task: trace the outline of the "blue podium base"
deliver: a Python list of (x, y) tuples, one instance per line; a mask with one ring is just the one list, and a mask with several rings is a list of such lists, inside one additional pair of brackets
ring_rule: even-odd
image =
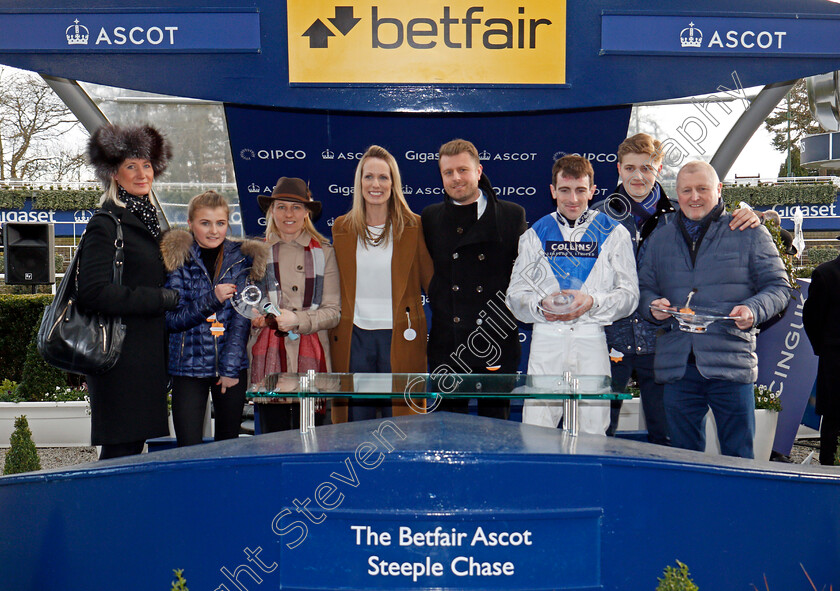
[(173, 569), (184, 569), (189, 588), (222, 591), (270, 589), (542, 589), (611, 590), (654, 589), (664, 567), (678, 560), (688, 564), (700, 589), (762, 589), (765, 574), (771, 589), (805, 589), (800, 562), (819, 586), (840, 583), (840, 474), (837, 470), (717, 457), (620, 439), (584, 435), (574, 438), (556, 430), (463, 415), (439, 413), (322, 427), (307, 435), (283, 432), (94, 463), (69, 469), (0, 478), (0, 586), (4, 589), (169, 589)]

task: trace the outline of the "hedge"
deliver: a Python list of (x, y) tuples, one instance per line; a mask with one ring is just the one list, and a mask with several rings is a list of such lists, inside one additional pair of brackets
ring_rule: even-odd
[(71, 211), (97, 208), (102, 193), (101, 189), (89, 189), (35, 188), (10, 189), (0, 186), (0, 209), (19, 209), (23, 207), (26, 199), (31, 197), (34, 209), (43, 210)]
[(737, 186), (724, 186), (722, 194), (725, 202), (729, 205), (743, 201), (754, 207), (761, 207), (777, 205), (814, 204), (830, 204), (835, 202), (839, 188), (831, 183), (819, 184), (791, 184), (786, 183), (777, 185)]
[(810, 265), (815, 266), (833, 260), (839, 255), (838, 250), (832, 247), (815, 247), (807, 249), (805, 253), (807, 255)]
[(0, 377), (20, 382), (29, 344), (35, 327), (39, 325), (45, 306), (52, 301), (53, 296), (48, 294), (38, 294), (34, 295), (0, 295), (0, 352)]

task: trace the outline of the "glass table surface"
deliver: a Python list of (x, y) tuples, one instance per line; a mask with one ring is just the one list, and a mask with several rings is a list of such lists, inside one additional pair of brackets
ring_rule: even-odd
[(568, 373), (561, 375), (497, 374), (410, 373), (281, 373), (268, 375), (261, 383), (250, 386), (246, 396), (250, 398), (309, 398), (313, 397), (324, 398), (340, 397), (345, 398), (386, 398), (399, 397), (422, 398), (474, 398), (497, 397), (525, 399), (537, 399), (618, 400), (631, 398), (630, 394), (612, 392), (610, 375), (576, 375)]

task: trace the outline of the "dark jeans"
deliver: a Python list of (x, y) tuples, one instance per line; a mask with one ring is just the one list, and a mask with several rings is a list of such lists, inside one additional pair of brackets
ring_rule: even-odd
[[(669, 439), (664, 400), (664, 384), (657, 384), (654, 377), (654, 354), (636, 355), (631, 354), (625, 355), (619, 363), (611, 363), (612, 379), (612, 391), (617, 392), (626, 392), (631, 375), (635, 369), (636, 380), (641, 392), (641, 401), (648, 433), (647, 437), (649, 442), (662, 445), (669, 445)], [(614, 435), (617, 427), (622, 401), (612, 401), (611, 406), (610, 426), (607, 432), (609, 436)]]
[(705, 416), (710, 407), (714, 415), (722, 455), (753, 458), (753, 440), (755, 432), (754, 385), (738, 383), (724, 380), (704, 378), (693, 364), (688, 364), (684, 377), (679, 381), (665, 385), (665, 405), (672, 446), (680, 448), (701, 451), (705, 450)]
[[(354, 326), (352, 335), (349, 368), (350, 373), (391, 373), (391, 363), (390, 359), (392, 330), (367, 330)], [(392, 417), (392, 406), (390, 398), (374, 399), (367, 399), (351, 398), (348, 402), (348, 421), (356, 421)]]
[(820, 427), (820, 451), (819, 460), (821, 465), (834, 465), (834, 458), (837, 448), (837, 441), (840, 434), (840, 415), (823, 415)]
[(239, 375), (239, 382), (222, 394), (217, 376), (204, 378), (177, 376), (172, 376), (172, 401), (173, 421), (179, 447), (200, 444), (203, 440), (203, 428), (208, 392), (212, 394), (215, 422), (215, 441), (238, 438), (246, 395), (247, 383), (247, 370), (242, 370)]

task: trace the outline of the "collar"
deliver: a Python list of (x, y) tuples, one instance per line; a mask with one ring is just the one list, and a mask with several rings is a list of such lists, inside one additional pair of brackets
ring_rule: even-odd
[(312, 236), (304, 229), (295, 239), (288, 243), (284, 241), (277, 235), (272, 235), (266, 238), (266, 242), (272, 246), (277, 243), (288, 244), (297, 244), (303, 247), (307, 247), (310, 243)]
[(562, 215), (556, 210), (554, 214), (555, 218), (561, 226), (573, 228), (586, 223), (595, 215), (595, 211), (591, 209), (586, 209), (572, 224)]
[[(478, 204), (477, 205), (477, 218), (481, 218), (481, 217), (486, 209), (488, 200), (483, 190), (479, 188), (479, 195), (477, 199), (474, 203)], [(457, 206), (472, 205), (470, 204), (463, 204), (452, 200), (452, 203)]]

